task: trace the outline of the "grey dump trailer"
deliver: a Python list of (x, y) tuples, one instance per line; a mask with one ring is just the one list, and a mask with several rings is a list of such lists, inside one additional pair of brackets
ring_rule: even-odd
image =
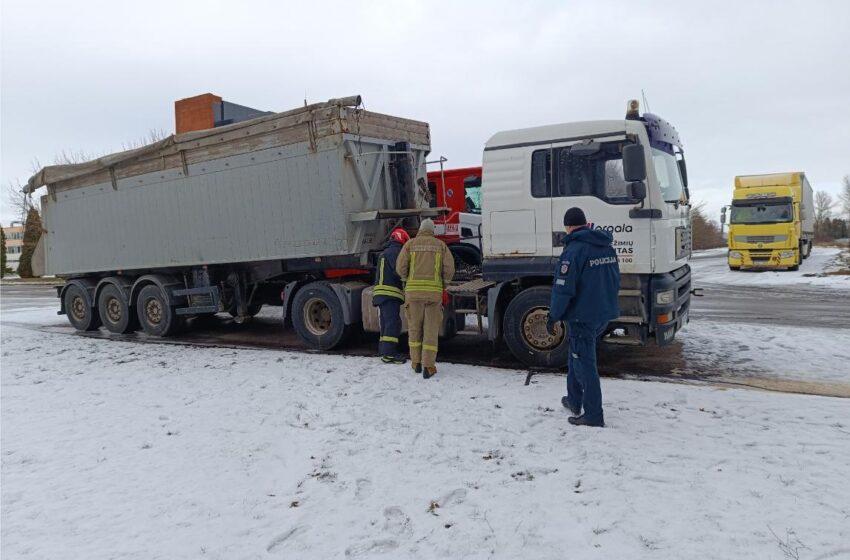
[(45, 230), (36, 253), (44, 272), (67, 280), (59, 290), (60, 310), (78, 330), (93, 330), (102, 325), (115, 334), (138, 330), (164, 337), (181, 331), (188, 317), (225, 312), (244, 322), (266, 304), (283, 305), (283, 315), (305, 341), (318, 348), (330, 348), (342, 342), (355, 324), (376, 325), (372, 308), (364, 308), (376, 256), (393, 227), (415, 228), (420, 218), (437, 215), (441, 210), (430, 208), (418, 185), (426, 176), (425, 159), (431, 148), (428, 123), (364, 111), (358, 96), (332, 100), (215, 129), (177, 135), (144, 147), (77, 164), (46, 167), (31, 178), (26, 188), (29, 192), (47, 186), (42, 202)]

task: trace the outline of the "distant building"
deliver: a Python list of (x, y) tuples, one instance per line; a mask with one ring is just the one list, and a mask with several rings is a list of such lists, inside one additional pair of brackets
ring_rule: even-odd
[(23, 246), (24, 230), (24, 225), (20, 222), (11, 222), (10, 226), (3, 228), (6, 238), (6, 244), (7, 266), (16, 272)]

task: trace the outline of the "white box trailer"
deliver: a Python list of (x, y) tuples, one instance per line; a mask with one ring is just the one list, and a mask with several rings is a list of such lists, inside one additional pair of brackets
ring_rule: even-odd
[(314, 325), (297, 324), (318, 347), (338, 344), (343, 332), (327, 333), (333, 312), (344, 313), (346, 326), (359, 321), (360, 290), (369, 283), (371, 261), (393, 227), (440, 212), (429, 207), (418, 184), (426, 178), (425, 159), (431, 147), (428, 123), (361, 110), (359, 96), (336, 99), (215, 129), (177, 135), (141, 148), (110, 155), (87, 163), (46, 167), (28, 181), (29, 192), (46, 185), (48, 193), (41, 198), (46, 229), (41, 241), (46, 272), (68, 280), (60, 293), (63, 308), (76, 328), (95, 329), (102, 323), (114, 333), (135, 329), (137, 315), (143, 329), (152, 334), (174, 333), (184, 316), (227, 311), (244, 320), (266, 303), (280, 303), (281, 290), (286, 300), (299, 287), (317, 281), (324, 296), (338, 294), (340, 309), (328, 310), (328, 301), (316, 303), (310, 311)]

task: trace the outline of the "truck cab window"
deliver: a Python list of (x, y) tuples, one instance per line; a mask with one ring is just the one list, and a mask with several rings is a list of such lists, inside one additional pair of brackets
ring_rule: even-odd
[(546, 198), (550, 197), (552, 180), (551, 175), (551, 150), (546, 149), (534, 151), (532, 155), (531, 178), (531, 188), (532, 196), (536, 198)]
[(554, 149), (555, 164), (552, 196), (557, 197), (580, 196), (593, 196), (612, 204), (631, 204), (636, 202), (630, 198), (628, 185), (624, 178), (620, 142), (603, 143), (598, 153), (590, 155), (572, 155), (569, 147)]
[(429, 206), (433, 208), (437, 206), (437, 186), (435, 182), (429, 180), (428, 185), (429, 201)]
[(655, 148), (651, 148), (652, 160), (663, 198), (665, 202), (672, 203), (687, 202), (685, 194), (685, 190), (680, 173), (678, 164), (674, 155)]

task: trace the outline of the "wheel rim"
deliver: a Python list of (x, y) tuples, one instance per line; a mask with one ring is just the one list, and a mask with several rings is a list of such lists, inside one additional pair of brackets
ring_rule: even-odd
[(71, 311), (74, 318), (79, 321), (84, 321), (86, 318), (86, 306), (85, 302), (82, 297), (78, 295), (73, 297), (71, 304)]
[(309, 332), (314, 335), (319, 336), (325, 335), (330, 329), (332, 323), (331, 316), (331, 310), (323, 300), (319, 298), (311, 298), (305, 304), (303, 313), (304, 323)]
[(107, 302), (105, 308), (107, 319), (113, 323), (117, 323), (121, 321), (122, 315), (122, 308), (121, 303), (116, 297), (110, 297)]
[(162, 304), (155, 298), (150, 298), (144, 303), (145, 316), (148, 322), (155, 325), (160, 323), (162, 320)]
[(546, 327), (549, 315), (546, 308), (540, 307), (533, 309), (526, 314), (522, 322), (522, 331), (524, 339), (533, 349), (546, 351), (554, 349), (564, 340), (564, 330), (560, 322), (556, 324), (554, 329), (555, 335), (548, 334)]

